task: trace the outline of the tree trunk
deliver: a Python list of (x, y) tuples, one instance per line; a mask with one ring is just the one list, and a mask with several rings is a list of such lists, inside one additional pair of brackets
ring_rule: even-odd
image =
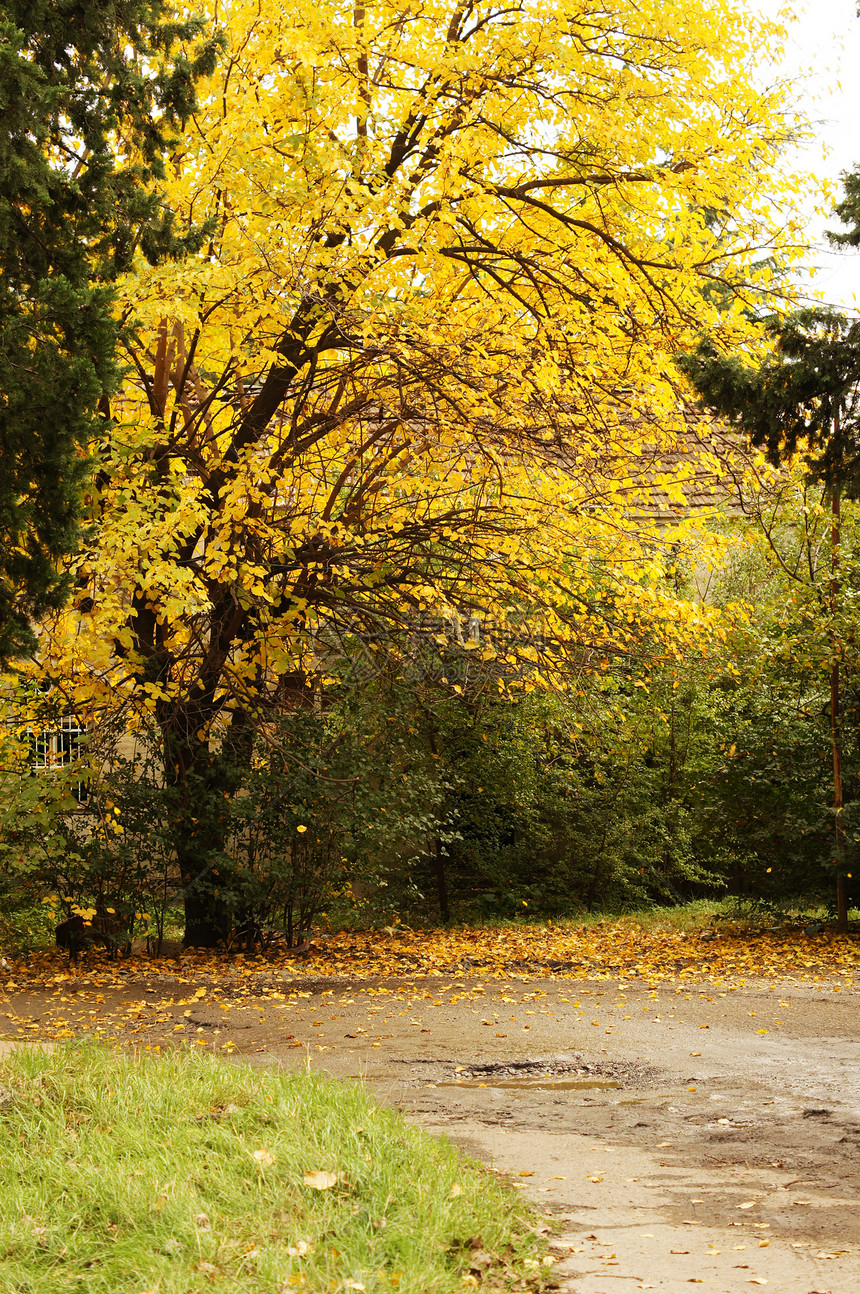
[(232, 913), (227, 902), (222, 871), (225, 862), (227, 837), (223, 793), (220, 804), (216, 803), (208, 744), (201, 742), (194, 745), (172, 741), (164, 744), (169, 753), (168, 788), (172, 793), (172, 835), (182, 887), (181, 895), (185, 911), (185, 930), (183, 942), (186, 946), (213, 947), (229, 937), (232, 925)]
[[(843, 813), (843, 798), (839, 660), (836, 654), (837, 643), (831, 630), (831, 648), (834, 652), (830, 678), (832, 760), (833, 764), (833, 802), (835, 822), (837, 882), (837, 927), (840, 932), (848, 933), (848, 909), (847, 878), (845, 872), (845, 833)], [(840, 497), (835, 487), (831, 491), (832, 520), (831, 531), (831, 564), (830, 607), (831, 615), (835, 615), (838, 606), (839, 586), (838, 574), (840, 551)]]
[(172, 803), (172, 835), (181, 882), (185, 916), (184, 945), (211, 948), (229, 939), (234, 925), (234, 913), (241, 898), (234, 882), (233, 865), (229, 855), (230, 803), (250, 763), (253, 732), (245, 711), (236, 711), (232, 722), (215, 750), (208, 739), (189, 736), (190, 725), (177, 715), (171, 716), (172, 722), (162, 727), (165, 762), (165, 780)]

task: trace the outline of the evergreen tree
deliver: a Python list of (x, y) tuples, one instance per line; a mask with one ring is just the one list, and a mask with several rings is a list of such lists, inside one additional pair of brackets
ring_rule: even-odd
[[(696, 353), (680, 356), (679, 363), (706, 409), (743, 430), (755, 446), (765, 449), (774, 466), (802, 453), (815, 478), (821, 480), (833, 495), (860, 498), (860, 322), (826, 306), (768, 318), (763, 326), (773, 345), (764, 360), (756, 365), (747, 358), (720, 353), (709, 337), (702, 340)], [(846, 229), (826, 235), (835, 246), (860, 247), (860, 166), (842, 176), (844, 195), (834, 212)]]
[(737, 355), (720, 353), (710, 339), (703, 339), (695, 353), (680, 357), (679, 362), (706, 409), (743, 430), (755, 446), (765, 449), (771, 462), (777, 465), (802, 452), (814, 476), (844, 497), (860, 496), (860, 322), (825, 308), (812, 308), (769, 319), (764, 326), (773, 344), (767, 356), (757, 364)]
[(217, 34), (206, 37), (202, 19), (174, 21), (162, 0), (4, 0), (0, 5), (0, 544), (0, 663), (24, 654), (33, 647), (32, 618), (63, 603), (68, 588), (57, 564), (76, 544), (80, 486), (88, 468), (85, 449), (104, 401), (114, 384), (117, 326), (112, 316), (112, 280), (129, 266), (137, 248), (152, 262), (200, 240), (200, 231), (180, 237), (158, 193), (172, 134), (193, 109), (195, 80), (213, 67), (221, 41)]

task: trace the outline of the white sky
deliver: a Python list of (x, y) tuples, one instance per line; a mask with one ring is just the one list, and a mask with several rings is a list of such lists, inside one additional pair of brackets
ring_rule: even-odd
[[(790, 35), (782, 71), (793, 76), (806, 73), (804, 84), (799, 86), (799, 101), (810, 119), (817, 123), (817, 140), (793, 155), (801, 169), (838, 181), (839, 174), (860, 164), (860, 19), (857, 15), (857, 0), (799, 0), (791, 9), (796, 21), (786, 22)], [(810, 214), (808, 232), (816, 244), (810, 260), (819, 268), (812, 285), (829, 303), (844, 309), (860, 309), (860, 250), (835, 251), (822, 236), (825, 229), (842, 229), (837, 219)], [(782, 0), (747, 0), (748, 8), (777, 18), (783, 8)], [(828, 154), (822, 159), (822, 145)]]

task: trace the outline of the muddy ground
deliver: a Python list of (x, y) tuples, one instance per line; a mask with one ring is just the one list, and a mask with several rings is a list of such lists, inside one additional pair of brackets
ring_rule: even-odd
[(189, 964), (158, 964), (151, 970), (112, 970), (99, 978), (86, 971), (41, 984), (22, 975), (9, 982), (0, 1015), (6, 1037), (54, 1038), (90, 1033), (147, 1048), (165, 1047), (180, 1039), (258, 1064), (307, 1065), (368, 1083), (381, 1099), (509, 1176), (546, 1214), (555, 1234), (553, 1280), (571, 1294), (646, 1288), (676, 1294), (694, 1284), (729, 1294), (767, 1285), (778, 1294), (859, 1294), (860, 1280), (860, 992), (834, 984), (663, 985), (520, 978), (480, 981), (449, 976), (377, 981), (351, 977), (303, 978), (294, 967), (233, 968), (216, 977)]

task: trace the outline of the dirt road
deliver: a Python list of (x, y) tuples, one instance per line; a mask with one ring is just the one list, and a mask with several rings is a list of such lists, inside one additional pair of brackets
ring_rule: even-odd
[(777, 1294), (856, 1294), (860, 1289), (860, 993), (835, 984), (665, 985), (518, 978), (478, 981), (448, 976), (379, 981), (350, 978), (302, 979), (292, 970), (200, 977), (167, 967), (143, 980), (131, 974), (119, 988), (66, 981), (47, 990), (13, 983), (6, 1007), (7, 1036), (54, 1037), (87, 1031), (150, 1048), (183, 1038), (263, 1064), (307, 1065), (367, 1081), (379, 1097), (508, 1175), (553, 1221), (557, 1286), (572, 1294), (647, 1289), (679, 1294), (694, 1284), (726, 1294), (767, 1286)]

